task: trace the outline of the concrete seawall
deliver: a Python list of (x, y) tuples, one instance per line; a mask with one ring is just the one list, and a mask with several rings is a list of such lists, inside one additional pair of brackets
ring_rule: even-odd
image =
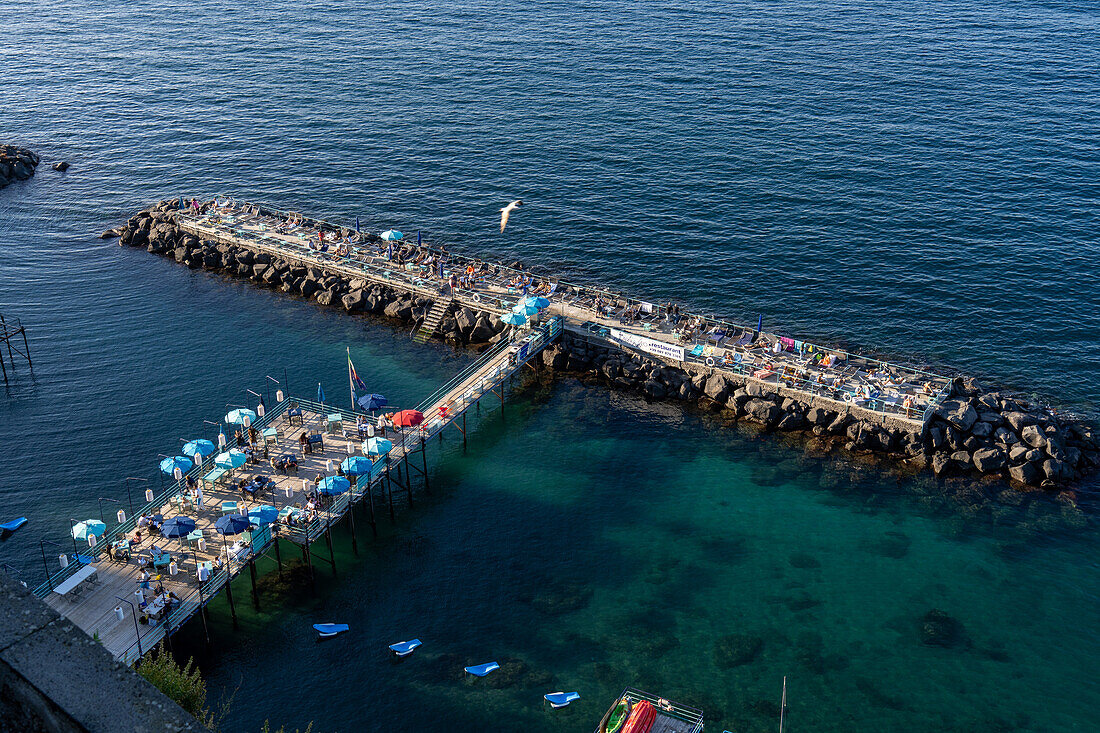
[(0, 730), (12, 731), (64, 733), (86, 731), (149, 733), (167, 731), (199, 731), (205, 729), (173, 701), (129, 668), (114, 660), (100, 644), (0, 571)]
[[(818, 395), (712, 365), (667, 359), (637, 352), (567, 319), (565, 339), (542, 354), (546, 364), (556, 371), (576, 373), (617, 388), (635, 390), (654, 400), (679, 400), (721, 413), (727, 419), (755, 423), (767, 432), (802, 433), (808, 439), (846, 453), (882, 455), (912, 470), (931, 470), (939, 477), (999, 477), (1020, 487), (1040, 487), (1051, 490), (1071, 489), (1084, 475), (1100, 465), (1097, 436), (1093, 427), (1006, 392), (984, 389), (972, 379), (956, 378), (949, 382), (941, 399), (921, 420), (869, 410), (834, 399), (824, 392)], [(165, 201), (136, 214), (121, 228), (103, 234), (119, 237), (119, 243), (170, 257), (191, 268), (214, 271), (353, 313), (375, 314), (411, 326), (415, 334), (427, 321), (436, 302), (448, 297), (432, 333), (450, 342), (474, 346), (496, 341), (504, 328), (492, 307), (443, 295), (428, 283), (378, 279), (334, 262), (313, 261), (307, 253), (280, 255), (227, 236), (208, 235), (177, 219), (178, 201)], [(321, 221), (310, 225), (337, 231)]]

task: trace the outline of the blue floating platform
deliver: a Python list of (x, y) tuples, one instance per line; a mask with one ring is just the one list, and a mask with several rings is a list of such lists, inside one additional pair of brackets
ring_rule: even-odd
[(29, 520), (25, 517), (21, 517), (16, 519), (0, 524), (0, 531), (9, 532), (13, 532), (19, 528)]
[(571, 702), (580, 698), (579, 692), (557, 692), (544, 695), (544, 698), (550, 703), (553, 708), (559, 708), (567, 706)]
[(409, 641), (404, 641), (390, 645), (389, 644), (389, 649), (394, 652), (396, 656), (403, 657), (412, 653), (415, 649), (421, 645), (421, 641), (418, 639), (414, 639)]
[(313, 628), (319, 633), (321, 637), (330, 637), (349, 630), (350, 628), (348, 624), (342, 624), (325, 623), (321, 624), (314, 624)]
[(483, 677), (491, 672), (500, 668), (500, 666), (496, 661), (479, 665), (465, 667), (465, 672), (478, 677)]

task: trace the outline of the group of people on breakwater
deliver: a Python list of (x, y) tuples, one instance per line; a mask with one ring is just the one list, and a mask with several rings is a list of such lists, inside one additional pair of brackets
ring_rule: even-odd
[[(891, 455), (912, 466), (932, 469), (938, 476), (964, 475), (1000, 476), (1022, 486), (1065, 487), (1100, 464), (1097, 437), (1089, 426), (1003, 392), (987, 392), (970, 380), (954, 380), (947, 399), (918, 425), (889, 423), (882, 415), (865, 415), (847, 405), (821, 401), (780, 384), (760, 384), (751, 373), (726, 373), (695, 363), (672, 364), (615, 347), (596, 345), (583, 338), (572, 338), (544, 352), (544, 361), (554, 369), (587, 373), (613, 386), (638, 390), (651, 399), (675, 399), (696, 402), (736, 419), (758, 423), (767, 430), (799, 431), (840, 441), (848, 451)], [(232, 243), (207, 241), (178, 229), (174, 221), (179, 202), (165, 202), (132, 218), (120, 232), (120, 243), (146, 247), (149, 251), (173, 255), (178, 262), (247, 278), (262, 285), (312, 298), (321, 305), (342, 305), (346, 311), (375, 313), (420, 327), (435, 299), (404, 290), (401, 283), (375, 284), (326, 270), (324, 264), (308, 266)], [(458, 343), (479, 344), (501, 339), (507, 329), (493, 311), (454, 304), (441, 321), (436, 333)], [(312, 221), (300, 220), (300, 226), (330, 232), (323, 238), (356, 237), (388, 258), (398, 255), (422, 266), (428, 256), (440, 257), (440, 250), (389, 242), (376, 235), (327, 230)], [(674, 320), (683, 333), (707, 327), (690, 317), (678, 318), (678, 307), (672, 303), (655, 307), (665, 321)], [(752, 340), (743, 347), (769, 351), (786, 347), (779, 338)], [(815, 366), (829, 367), (834, 354), (822, 353)], [(553, 287), (548, 278), (527, 283), (530, 287)], [(896, 376), (886, 369), (880, 377), (887, 382)], [(484, 262), (485, 273), (493, 274), (493, 267)]]

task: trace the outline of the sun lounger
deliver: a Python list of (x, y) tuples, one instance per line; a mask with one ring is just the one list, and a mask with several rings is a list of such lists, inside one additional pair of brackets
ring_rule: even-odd
[(389, 645), (389, 649), (393, 651), (396, 656), (403, 657), (412, 653), (415, 649), (421, 645), (421, 641), (418, 639), (414, 639), (409, 641), (405, 641)]
[(551, 705), (555, 709), (561, 708), (566, 706), (571, 702), (580, 698), (579, 692), (556, 692), (544, 695), (544, 697)]
[(705, 347), (701, 344), (696, 344), (689, 352), (689, 354), (696, 357), (702, 357)]
[(464, 667), (466, 673), (479, 677), (484, 677), (492, 671), (499, 669), (500, 665), (495, 662), (492, 662), (479, 665)]

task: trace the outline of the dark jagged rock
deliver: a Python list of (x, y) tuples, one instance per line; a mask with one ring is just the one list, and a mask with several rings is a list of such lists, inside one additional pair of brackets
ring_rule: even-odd
[(39, 157), (33, 152), (27, 149), (10, 145), (0, 145), (0, 189), (13, 182), (26, 180), (33, 176), (36, 168), (40, 161)]

